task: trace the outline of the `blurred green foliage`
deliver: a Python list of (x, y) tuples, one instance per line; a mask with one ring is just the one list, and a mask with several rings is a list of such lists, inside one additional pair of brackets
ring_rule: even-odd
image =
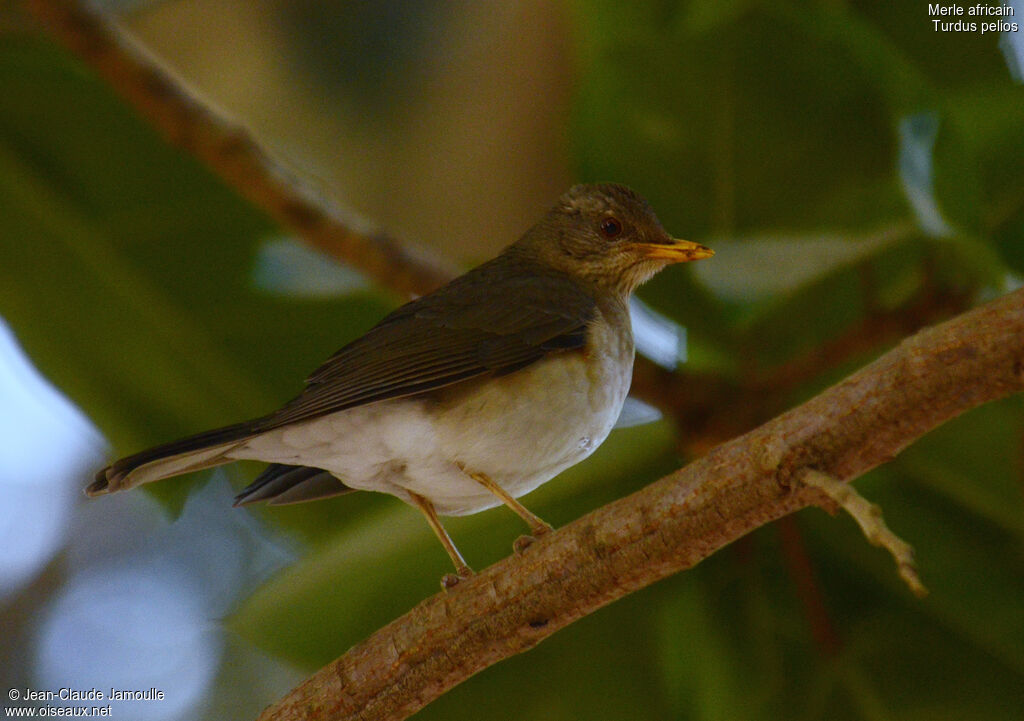
[[(697, 2), (578, 0), (569, 6), (579, 75), (570, 136), (581, 180), (613, 180), (637, 187), (675, 234), (729, 249), (699, 271), (672, 268), (644, 290), (645, 301), (689, 328), (691, 369), (730, 378), (777, 367), (855, 329), (871, 311), (901, 309), (928, 287), (979, 299), (1001, 292), (1024, 267), (1024, 87), (1012, 83), (993, 36), (933, 33), (924, 2)], [(1024, 705), (1024, 504), (1022, 500), (1024, 409), (1018, 396), (975, 411), (937, 430), (857, 486), (883, 505), (892, 528), (916, 547), (930, 598), (918, 602), (901, 586), (888, 556), (867, 545), (851, 521), (808, 510), (795, 519), (796, 542), (768, 527), (685, 573), (586, 618), (528, 653), (487, 670), (422, 711), (421, 718), (754, 719), (1016, 719)], [(0, 308), (36, 364), (98, 422), (118, 453), (267, 410), (299, 390), (297, 381), (326, 355), (370, 326), (396, 299), (367, 290), (332, 298), (291, 297), (258, 289), (251, 280), (258, 250), (278, 230), (200, 167), (169, 147), (89, 73), (49, 43), (27, 35), (0, 41)], [(434, 590), (448, 562), (417, 514), (392, 500), (368, 494), (256, 513), (308, 542), (308, 554), (248, 599), (228, 624), (264, 649), (309, 668), (324, 663)], [(616, 432), (596, 456), (529, 498), (529, 505), (558, 525), (677, 466), (673, 425), (666, 422)], [(900, 167), (900, 122), (926, 112), (938, 120), (930, 177), (916, 179), (951, 229), (945, 238), (919, 231)], [(449, 524), (473, 565), (503, 556), (520, 528), (510, 514), (497, 510)], [(179, 481), (155, 486), (170, 506), (180, 503), (190, 483)], [(846, 368), (811, 376), (793, 397), (803, 397)]]

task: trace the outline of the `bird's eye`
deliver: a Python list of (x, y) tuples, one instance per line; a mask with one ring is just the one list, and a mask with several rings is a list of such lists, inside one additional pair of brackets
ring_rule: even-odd
[(620, 221), (613, 217), (605, 217), (600, 224), (600, 230), (605, 237), (610, 239), (616, 237), (622, 233), (622, 225)]

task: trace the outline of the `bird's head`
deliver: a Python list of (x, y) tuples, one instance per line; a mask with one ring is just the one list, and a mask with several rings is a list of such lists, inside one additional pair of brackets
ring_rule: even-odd
[(710, 257), (714, 252), (697, 243), (672, 238), (663, 228), (646, 200), (627, 187), (615, 184), (586, 184), (575, 186), (565, 193), (543, 219), (513, 246), (530, 254), (542, 262), (574, 277), (587, 284), (627, 295), (667, 265)]

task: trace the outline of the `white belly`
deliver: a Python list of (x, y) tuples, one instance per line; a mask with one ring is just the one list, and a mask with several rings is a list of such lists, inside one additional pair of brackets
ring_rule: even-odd
[(580, 352), (559, 353), (508, 375), (460, 384), (432, 395), (382, 401), (281, 428), (257, 437), (230, 453), (231, 457), (325, 468), (351, 488), (391, 493), (409, 502), (408, 490), (429, 499), (443, 515), (465, 515), (498, 505), (500, 501), (461, 469), (485, 474), (513, 496), (523, 495), (591, 454), (604, 441), (616, 421), (628, 391), (632, 367), (632, 342), (627, 328), (626, 337), (611, 338), (608, 355), (586, 357)]

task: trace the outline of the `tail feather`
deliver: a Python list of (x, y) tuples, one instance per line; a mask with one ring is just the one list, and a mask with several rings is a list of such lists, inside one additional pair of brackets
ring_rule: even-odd
[(319, 468), (278, 464), (272, 464), (236, 496), (234, 505), (239, 506), (266, 500), (271, 505), (282, 505), (326, 498), (354, 491), (329, 472)]
[(225, 453), (257, 433), (254, 421), (250, 421), (205, 432), (151, 448), (121, 459), (102, 469), (96, 474), (95, 481), (86, 488), (87, 496), (96, 496), (130, 488), (146, 483), (231, 462), (235, 459), (225, 457)]

